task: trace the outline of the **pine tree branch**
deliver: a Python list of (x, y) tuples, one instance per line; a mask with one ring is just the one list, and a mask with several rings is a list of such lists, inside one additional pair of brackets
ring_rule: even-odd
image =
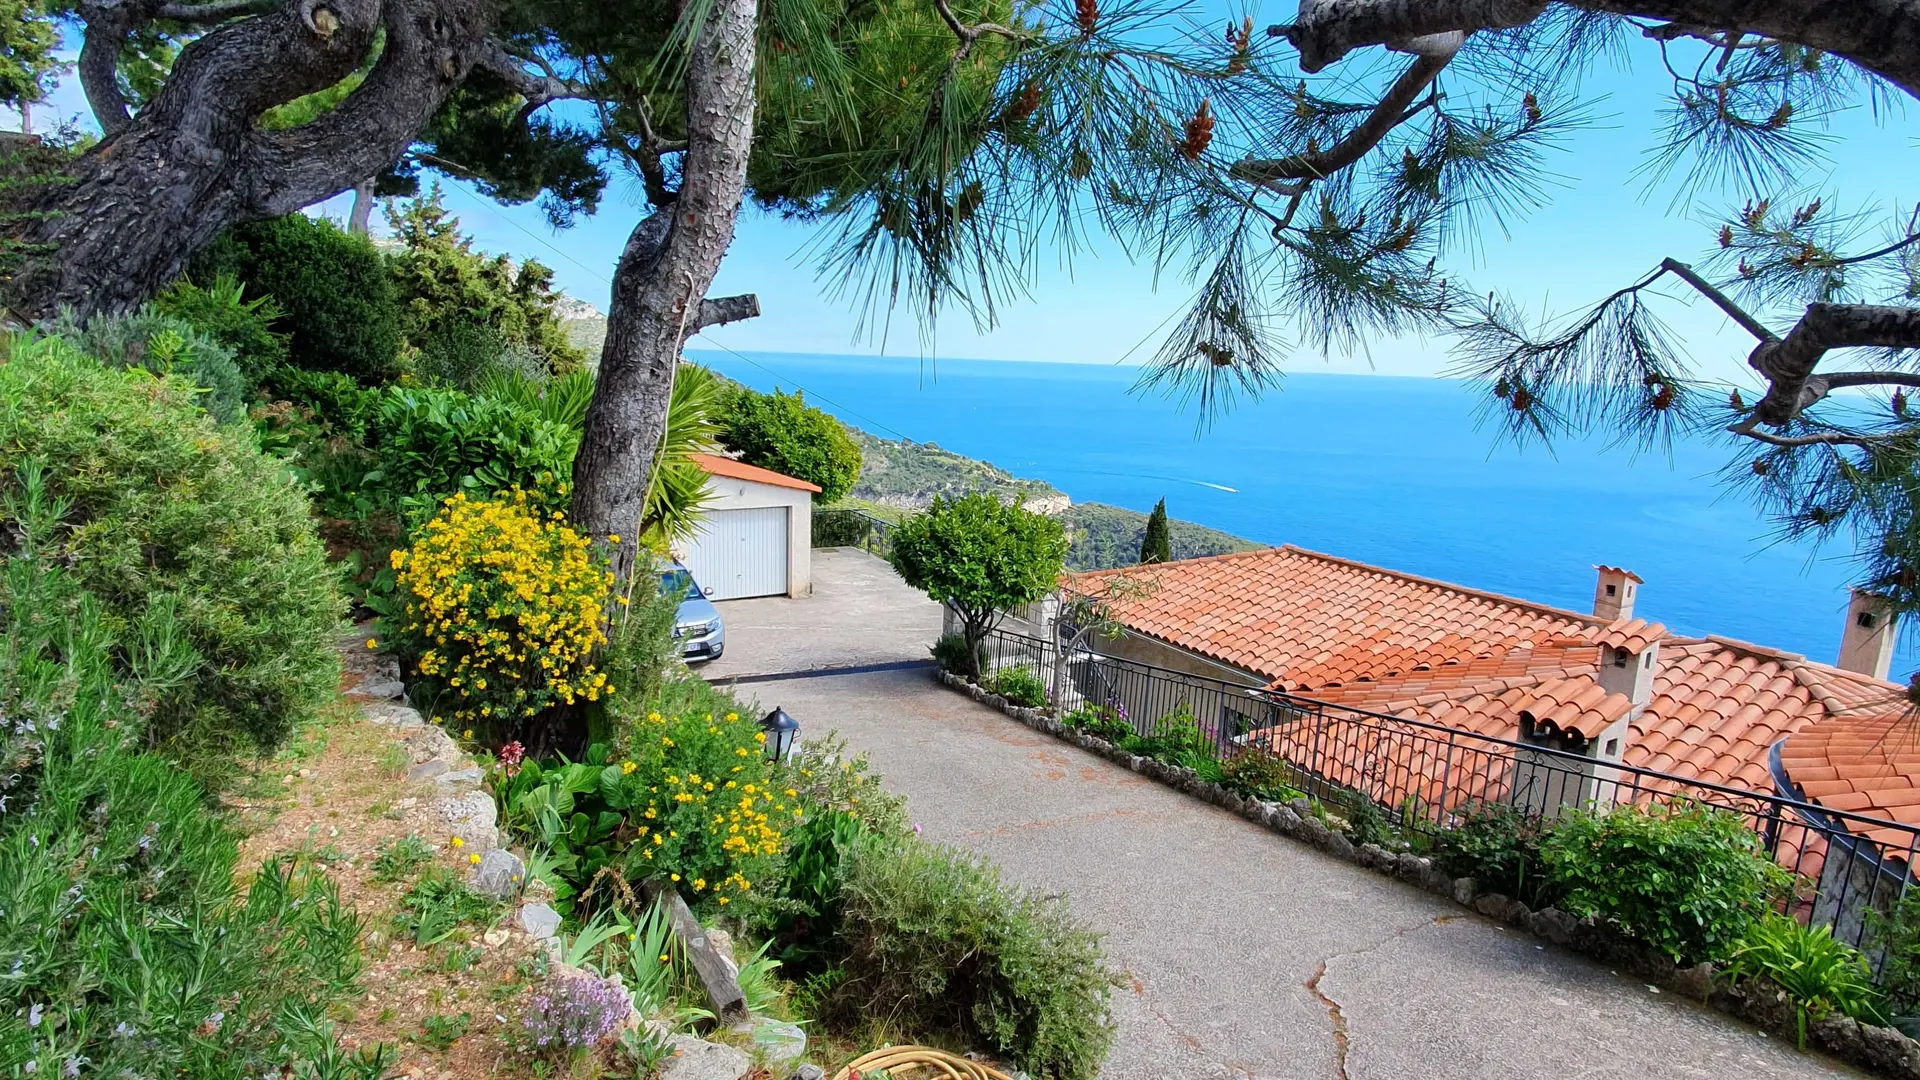
[[(1911, 96), (1920, 97), (1920, 7), (1907, 0), (1770, 0), (1764, 4), (1746, 0), (1565, 0), (1569, 7), (1693, 28), (1710, 26), (1730, 39), (1752, 37), (1793, 43), (1842, 57), (1900, 87)], [(1398, 49), (1422, 37), (1453, 31), (1466, 33), (1523, 26), (1541, 15), (1548, 5), (1537, 0), (1302, 0), (1300, 15), (1293, 24), (1269, 27), (1269, 35), (1287, 38), (1299, 52), (1301, 68), (1309, 74), (1324, 69), (1355, 49), (1379, 45)]]
[(1762, 342), (1777, 341), (1778, 336), (1686, 264), (1670, 257), (1663, 259), (1661, 266), (1663, 270), (1680, 278), (1712, 302), (1744, 329)]
[(1303, 0), (1296, 23), (1268, 27), (1268, 35), (1287, 38), (1300, 54), (1301, 69), (1310, 74), (1323, 70), (1356, 48), (1374, 45), (1403, 45), (1431, 35), (1517, 27), (1531, 22), (1545, 11), (1547, 4), (1536, 0), (1314, 0)]
[[(598, 97), (588, 85), (559, 77), (552, 67), (539, 57), (523, 57), (510, 53), (496, 40), (488, 38), (474, 60), (474, 66), (500, 78), (527, 100), (527, 109), (534, 109), (557, 100), (594, 100)], [(529, 71), (525, 65), (531, 61), (543, 70), (539, 74)]]
[(704, 329), (756, 317), (762, 313), (756, 293), (727, 297), (702, 299), (696, 312), (688, 317), (683, 337), (690, 337)]
[(1757, 424), (1783, 427), (1824, 396), (1829, 384), (1815, 378), (1815, 367), (1832, 349), (1862, 347), (1895, 348), (1920, 348), (1920, 309), (1894, 306), (1816, 303), (1808, 306), (1802, 318), (1784, 338), (1763, 341), (1749, 356), (1748, 365), (1769, 382), (1768, 392), (1737, 429)]
[(1421, 55), (1413, 62), (1375, 106), (1366, 119), (1330, 149), (1271, 160), (1247, 159), (1234, 165), (1230, 172), (1234, 178), (1265, 185), (1301, 180), (1323, 179), (1353, 164), (1375, 147), (1393, 130), (1437, 101), (1433, 99), (1417, 107), (1414, 102), (1434, 81), (1451, 60), (1453, 53), (1440, 56)]

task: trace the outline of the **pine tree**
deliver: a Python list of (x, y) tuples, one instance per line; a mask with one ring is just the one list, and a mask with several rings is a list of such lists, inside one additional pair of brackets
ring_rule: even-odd
[(1171, 561), (1170, 533), (1164, 497), (1157, 502), (1148, 519), (1143, 536), (1140, 557), (1141, 565)]

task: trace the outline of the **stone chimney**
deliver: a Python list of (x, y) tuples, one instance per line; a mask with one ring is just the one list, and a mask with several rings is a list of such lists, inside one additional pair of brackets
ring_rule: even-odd
[(1638, 586), (1643, 580), (1631, 571), (1604, 565), (1595, 566), (1598, 575), (1593, 610), (1594, 616), (1610, 621), (1632, 617)]
[(1836, 667), (1882, 680), (1887, 680), (1896, 639), (1897, 615), (1885, 598), (1857, 589), (1853, 589)]

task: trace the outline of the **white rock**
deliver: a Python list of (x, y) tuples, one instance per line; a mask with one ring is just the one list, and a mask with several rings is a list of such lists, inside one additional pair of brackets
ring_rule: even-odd
[(561, 917), (554, 909), (543, 903), (534, 903), (521, 908), (519, 917), (522, 928), (530, 935), (538, 939), (555, 938), (561, 924)]
[(674, 1035), (669, 1039), (675, 1054), (662, 1065), (659, 1074), (660, 1080), (738, 1080), (752, 1070), (752, 1059), (745, 1053), (732, 1047), (707, 1042), (688, 1035)]
[(509, 900), (518, 895), (526, 873), (525, 865), (517, 855), (503, 848), (496, 848), (485, 853), (482, 860), (473, 873), (471, 884), (476, 891), (500, 900)]

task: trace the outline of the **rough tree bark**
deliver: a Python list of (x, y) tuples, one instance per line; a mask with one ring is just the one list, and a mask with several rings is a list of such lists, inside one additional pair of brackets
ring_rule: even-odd
[[(31, 196), (15, 239), (53, 248), (7, 285), (13, 310), (38, 319), (68, 305), (83, 317), (134, 308), (177, 275), (194, 252), (231, 225), (290, 213), (347, 189), (396, 160), (472, 65), (484, 39), (487, 11), (482, 0), (287, 0), (264, 14), (226, 23), (185, 47), (156, 98), (132, 116), (112, 79), (112, 61), (132, 27), (157, 18), (206, 19), (243, 12), (248, 4), (184, 5), (137, 0), (83, 6), (88, 29), (79, 64), (83, 84), (107, 137), (72, 166), (70, 182), (46, 186)], [(269, 132), (256, 123), (263, 111), (334, 84), (354, 70), (383, 29), (385, 48), (369, 77), (336, 109), (303, 126)]]
[[(620, 589), (631, 576), (636, 546), (630, 538), (642, 516), (649, 479), (664, 432), (674, 375), (686, 337), (704, 326), (758, 312), (750, 297), (711, 302), (703, 299), (731, 242), (744, 193), (753, 126), (756, 3), (752, 0), (716, 0), (694, 39), (687, 69), (687, 137), (681, 185), (671, 200), (635, 226), (616, 269), (600, 368), (573, 471), (572, 523), (605, 550)], [(607, 544), (609, 535), (622, 535), (622, 544)]]

